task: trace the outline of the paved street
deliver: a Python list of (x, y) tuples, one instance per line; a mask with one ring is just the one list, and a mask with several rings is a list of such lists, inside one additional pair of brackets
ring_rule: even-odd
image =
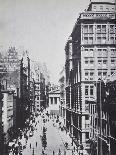
[[(42, 155), (42, 150), (47, 155), (53, 155), (51, 154), (58, 155), (71, 155), (73, 154), (71, 148), (72, 150), (71, 144), (69, 144), (69, 138), (67, 139), (64, 137), (67, 136), (65, 132), (60, 130), (59, 127), (58, 123), (53, 123), (56, 121), (52, 118), (48, 120), (48, 118), (49, 117), (45, 116), (45, 119), (47, 119), (46, 123), (43, 123), (43, 119), (40, 115), (37, 119), (36, 117), (36, 122), (32, 125), (35, 125), (37, 121), (38, 122), (36, 127), (37, 129), (36, 131), (35, 129), (33, 136), (28, 139), (26, 147), (23, 151), (23, 155)], [(44, 148), (42, 145), (42, 142), (43, 128), (46, 129), (46, 146), (44, 151)], [(67, 140), (70, 148), (70, 149), (67, 150), (64, 145)], [(64, 134), (63, 133), (60, 132), (64, 132)], [(62, 136), (64, 135), (65, 135), (66, 136)], [(70, 141), (71, 143), (71, 140)]]

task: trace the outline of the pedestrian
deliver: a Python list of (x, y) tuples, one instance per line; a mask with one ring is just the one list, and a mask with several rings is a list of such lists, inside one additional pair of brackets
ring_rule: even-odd
[(55, 152), (53, 150), (53, 155), (55, 155)]
[(59, 154), (57, 155), (61, 155), (61, 150), (59, 148)]
[(36, 148), (37, 146), (37, 141), (36, 143)]
[(30, 144), (30, 150), (31, 148), (31, 142)]
[(44, 155), (44, 150), (42, 148), (42, 155)]

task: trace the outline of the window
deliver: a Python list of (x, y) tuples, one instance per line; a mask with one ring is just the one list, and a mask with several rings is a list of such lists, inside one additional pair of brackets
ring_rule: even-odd
[(93, 49), (90, 49), (90, 51), (93, 51)]
[(86, 139), (89, 139), (89, 132), (86, 132)]
[(93, 95), (93, 88), (95, 87), (91, 86), (90, 87), (90, 95)]
[(94, 72), (90, 72), (90, 76), (93, 76), (94, 74)]
[(107, 60), (103, 60), (103, 64), (107, 64)]
[(103, 10), (103, 6), (100, 6), (100, 10)]
[(55, 104), (57, 104), (57, 97), (55, 97), (54, 100)]
[(96, 10), (96, 6), (94, 6), (93, 9)]
[(111, 69), (111, 73), (112, 75), (115, 71), (116, 73), (116, 70), (115, 69)]
[(111, 55), (116, 56), (116, 51), (115, 53), (116, 49), (111, 49)]
[(116, 49), (111, 49), (111, 51), (114, 51), (112, 52), (116, 51)]
[(88, 51), (88, 49), (85, 49), (85, 51)]
[(109, 11), (109, 8), (107, 6), (106, 10)]
[(89, 33), (93, 33), (93, 25), (90, 25), (89, 28)]
[(107, 74), (107, 72), (103, 72), (103, 76), (106, 76)]
[(102, 25), (102, 33), (106, 33), (106, 25)]
[(115, 59), (111, 59), (111, 63), (114, 64), (115, 63)]
[(98, 76), (101, 76), (102, 74), (102, 72), (98, 72)]
[(53, 97), (51, 97), (51, 104), (53, 104)]
[(95, 62), (92, 60), (90, 60), (90, 64), (93, 64)]
[(101, 31), (101, 25), (97, 25), (97, 33), (100, 33)]
[(110, 37), (110, 43), (113, 44), (114, 42), (114, 37)]
[(88, 64), (88, 59), (85, 58), (85, 64)]
[(89, 120), (89, 115), (86, 115), (85, 118), (85, 120)]
[(102, 43), (105, 44), (106, 42), (106, 37), (103, 37), (102, 39)]
[(88, 44), (88, 37), (84, 37), (84, 43), (87, 44)]
[(85, 76), (88, 76), (88, 72), (85, 72)]
[(85, 86), (85, 95), (88, 95), (88, 86)]
[(101, 37), (97, 37), (97, 43), (100, 44), (101, 44)]
[(88, 25), (84, 25), (84, 33), (88, 33)]
[(102, 60), (100, 59), (99, 58), (98, 63), (101, 64)]
[(89, 43), (92, 44), (93, 42), (93, 37), (89, 37)]
[(112, 70), (111, 75), (114, 73)]
[(102, 51), (102, 49), (98, 49), (98, 51)]

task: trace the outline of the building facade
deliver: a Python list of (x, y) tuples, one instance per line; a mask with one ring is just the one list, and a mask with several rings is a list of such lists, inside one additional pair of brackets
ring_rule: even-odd
[(65, 69), (64, 67), (60, 73), (59, 86), (60, 84), (60, 105), (59, 110), (61, 118), (62, 123), (65, 125), (66, 125), (66, 102), (65, 98), (66, 100), (65, 93)]
[(49, 90), (49, 105), (47, 110), (48, 110), (50, 114), (52, 114), (59, 115), (60, 101), (60, 90), (55, 88), (53, 90), (52, 88), (50, 92)]
[(2, 117), (2, 109), (3, 103), (2, 98), (3, 100), (3, 95), (1, 91), (1, 82), (0, 85), (0, 145), (1, 155), (3, 152), (3, 130)]
[(34, 109), (35, 113), (37, 113), (41, 110), (46, 109), (48, 105), (48, 99), (49, 83), (47, 77), (44, 73), (43, 69), (42, 71), (42, 66), (38, 63), (37, 62), (33, 64), (33, 69), (32, 69), (34, 84)]
[(90, 102), (90, 107), (91, 125), (92, 129), (90, 132), (91, 136), (91, 141), (90, 154), (93, 155), (93, 154), (98, 155), (106, 154), (107, 155), (114, 155), (116, 152), (116, 133), (115, 135), (116, 127), (116, 112), (115, 108), (116, 104), (115, 99), (116, 101), (116, 73), (114, 73), (114, 74), (109, 77), (108, 77), (106, 81), (99, 81), (97, 84), (97, 104)]
[(13, 138), (13, 126), (14, 128), (13, 119), (13, 100), (14, 92), (12, 91), (4, 90), (2, 91), (3, 97), (2, 102), (3, 100), (2, 113), (2, 123), (3, 127), (2, 125), (3, 131), (3, 139), (4, 149), (2, 150), (7, 151), (7, 149), (5, 148), (10, 140)]
[(17, 107), (17, 120), (19, 124), (20, 127), (23, 128), (25, 124), (27, 118), (28, 119), (30, 117), (31, 109), (30, 94), (30, 60), (28, 56), (25, 56), (25, 59), (24, 56), (21, 60), (20, 67), (20, 80), (19, 95), (20, 102)]
[(40, 103), (40, 82), (39, 81), (37, 82), (36, 80), (35, 85), (35, 105), (36, 113), (38, 110), (39, 112), (41, 108)]
[(101, 80), (110, 75), (114, 73), (116, 69), (115, 65), (116, 49), (116, 41), (115, 34), (116, 30), (115, 19), (115, 3), (107, 2), (99, 2), (91, 1), (86, 11), (81, 13), (79, 17), (76, 22), (65, 48), (66, 58), (65, 68), (66, 70), (66, 90), (67, 120), (67, 127), (70, 131), (73, 138), (77, 140), (78, 152), (82, 152), (89, 153), (90, 149), (90, 133), (89, 135), (90, 127), (89, 104), (89, 102), (96, 102), (97, 98), (96, 97), (96, 84), (95, 86), (96, 81)]

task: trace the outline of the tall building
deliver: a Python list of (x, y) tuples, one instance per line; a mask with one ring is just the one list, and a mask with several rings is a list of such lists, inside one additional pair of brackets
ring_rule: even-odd
[(6, 73), (7, 72), (7, 68), (6, 68), (3, 56), (1, 54), (0, 52), (0, 82), (1, 80)]
[(2, 117), (3, 133), (3, 138), (4, 150), (3, 148), (5, 154), (7, 150), (6, 148), (8, 143), (13, 137), (14, 132), (13, 131), (14, 126), (13, 121), (13, 116), (14, 118), (13, 113), (13, 101), (14, 91), (10, 90), (11, 91), (7, 90), (2, 90), (3, 98), (2, 102), (3, 101), (2, 113)]
[(0, 145), (1, 155), (3, 152), (3, 130), (2, 117), (2, 109), (3, 103), (2, 98), (3, 100), (3, 95), (1, 91), (1, 82), (0, 85)]
[(18, 52), (17, 52), (15, 47), (10, 47), (7, 52), (7, 55), (4, 60), (7, 67), (8, 72), (12, 72), (18, 69), (19, 69), (19, 62), (20, 64), (19, 59)]
[(49, 92), (49, 105), (48, 110), (51, 115), (53, 114), (58, 115), (59, 115), (59, 111), (60, 101), (60, 92), (59, 87), (55, 85), (54, 87), (54, 84), (52, 88), (51, 86), (51, 90)]
[(34, 102), (36, 103), (34, 103), (35, 107), (34, 105), (35, 109), (35, 113), (37, 113), (37, 111), (39, 111), (45, 108), (47, 108), (49, 99), (48, 99), (49, 83), (48, 74), (46, 70), (48, 69), (43, 70), (42, 67), (43, 67), (39, 62), (35, 62), (34, 64), (33, 62), (33, 70), (32, 68), (34, 83), (34, 97), (35, 95), (34, 99), (35, 98)]
[[(107, 154), (110, 155), (115, 155), (116, 153), (116, 73), (114, 73), (111, 77), (109, 81), (108, 83), (107, 81), (105, 92), (106, 95), (105, 98), (102, 108), (103, 109), (102, 111), (103, 117), (102, 121), (103, 126), (101, 126), (103, 135), (107, 136), (107, 140), (105, 139), (106, 144), (107, 144), (105, 148), (107, 149)], [(104, 143), (103, 141), (102, 145), (98, 145), (101, 146), (97, 149), (100, 149), (102, 146), (102, 150), (101, 154), (103, 152), (104, 148)], [(104, 125), (104, 121), (105, 119), (106, 123)], [(105, 117), (106, 119), (103, 118)]]
[(90, 133), (91, 134), (90, 139), (91, 144), (90, 147), (90, 155), (100, 155), (104, 154), (109, 155), (115, 155), (116, 153), (116, 113), (116, 73), (114, 73), (114, 74), (108, 77), (105, 81), (101, 81), (97, 82), (97, 104), (90, 102), (90, 107), (91, 125), (92, 129)]
[(114, 73), (116, 69), (116, 39), (115, 32), (116, 34), (115, 13), (115, 2), (101, 2), (91, 1), (88, 7), (84, 12), (80, 13), (80, 15), (76, 22), (65, 48), (66, 58), (65, 68), (66, 70), (66, 101), (67, 107), (66, 111), (67, 123), (67, 127), (71, 133), (73, 139), (77, 142), (77, 146), (78, 152), (89, 153), (90, 149), (90, 140), (91, 136), (88, 132), (93, 129), (90, 127), (89, 108), (89, 102), (96, 102), (97, 98), (96, 93), (96, 84), (95, 84), (98, 80), (102, 80), (106, 77)]
[(20, 81), (19, 94), (20, 102), (17, 106), (17, 119), (19, 120), (17, 120), (19, 127), (24, 127), (26, 120), (27, 119), (30, 117), (31, 109), (30, 91), (30, 60), (28, 56), (26, 55), (24, 55), (26, 56), (21, 59), (20, 68), (20, 74), (19, 79), (20, 77), (19, 83)]

